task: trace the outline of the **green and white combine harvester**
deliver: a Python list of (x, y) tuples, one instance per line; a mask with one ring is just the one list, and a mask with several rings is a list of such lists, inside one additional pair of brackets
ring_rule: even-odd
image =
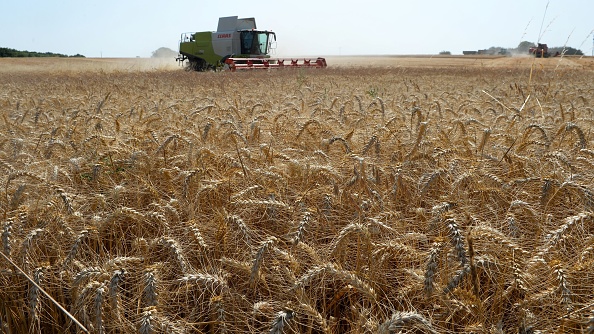
[(269, 56), (276, 42), (276, 36), (274, 32), (265, 30), (257, 30), (255, 18), (239, 18), (235, 16), (219, 18), (217, 32), (206, 31), (202, 32), (182, 33), (179, 48), (179, 56), (175, 59), (183, 64), (187, 60), (187, 69), (200, 71), (226, 69), (231, 71), (247, 69), (291, 68), (300, 67), (323, 68), (327, 66), (325, 59), (320, 57), (314, 58), (274, 59)]

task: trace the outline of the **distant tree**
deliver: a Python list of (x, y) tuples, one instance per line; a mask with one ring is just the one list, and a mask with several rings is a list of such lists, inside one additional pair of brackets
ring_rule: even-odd
[(559, 51), (559, 54), (570, 55), (584, 55), (582, 51), (578, 49), (576, 49), (572, 47), (552, 47), (554, 48), (549, 47), (549, 53), (551, 54), (555, 54)]
[(508, 55), (509, 53), (508, 48), (503, 47), (499, 46), (493, 46), (487, 49), (487, 54), (492, 55)]
[(451, 55), (451, 52), (449, 51), (444, 51), (446, 50), (439, 52), (439, 55)]
[[(528, 54), (531, 47), (535, 47), (538, 45), (532, 42), (526, 41), (522, 41), (515, 49), (511, 48), (507, 49), (499, 47), (491, 47), (486, 51), (492, 52), (495, 54), (508, 54), (512, 53), (523, 54)], [(562, 47), (554, 47), (548, 46), (548, 53), (551, 55), (559, 54), (568, 55), (585, 55), (581, 50), (568, 46)]]
[[(64, 54), (48, 52), (39, 52), (21, 51), (9, 48), (0, 47), (0, 57), (70, 57)], [(85, 57), (82, 55), (78, 54), (71, 57)]]
[(528, 53), (528, 52), (531, 47), (535, 46), (535, 43), (527, 41), (521, 41), (516, 49), (518, 53)]
[(160, 47), (160, 48), (152, 52), (152, 58), (173, 58), (177, 57), (178, 53), (175, 51), (169, 48), (165, 47)]

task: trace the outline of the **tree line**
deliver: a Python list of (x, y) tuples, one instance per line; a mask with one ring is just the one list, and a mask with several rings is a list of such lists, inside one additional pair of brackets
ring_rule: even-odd
[[(512, 48), (492, 47), (487, 50), (505, 50), (510, 53), (523, 54), (528, 54), (531, 47), (537, 46), (537, 43), (532, 42), (528, 41), (522, 41), (516, 48)], [(584, 55), (583, 51), (569, 46), (556, 46), (554, 47), (548, 46), (548, 52), (551, 54), (555, 54), (557, 53), (565, 55)]]
[(8, 48), (0, 47), (0, 57), (85, 57), (84, 55), (78, 54), (70, 56), (68, 55), (56, 53), (48, 52), (21, 51), (19, 50)]

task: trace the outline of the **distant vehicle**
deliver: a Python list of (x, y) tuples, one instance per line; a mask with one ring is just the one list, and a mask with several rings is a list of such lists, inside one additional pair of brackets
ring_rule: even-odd
[(547, 58), (551, 56), (549, 52), (548, 53), (548, 48), (547, 44), (539, 43), (538, 42), (537, 46), (531, 47), (528, 52), (537, 58)]
[(496, 55), (509, 56), (510, 54), (507, 49), (503, 48), (492, 48), (488, 49), (474, 50), (469, 50), (463, 51), (463, 55), (488, 55), (492, 56)]

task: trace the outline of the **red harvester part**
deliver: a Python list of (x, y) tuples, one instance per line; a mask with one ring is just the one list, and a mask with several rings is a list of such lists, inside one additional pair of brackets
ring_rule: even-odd
[(319, 57), (315, 59), (291, 59), (290, 63), (285, 64), (286, 59), (257, 58), (227, 58), (225, 62), (229, 67), (230, 71), (249, 69), (258, 69), (281, 68), (297, 68), (304, 67), (323, 68), (327, 67), (325, 58)]

